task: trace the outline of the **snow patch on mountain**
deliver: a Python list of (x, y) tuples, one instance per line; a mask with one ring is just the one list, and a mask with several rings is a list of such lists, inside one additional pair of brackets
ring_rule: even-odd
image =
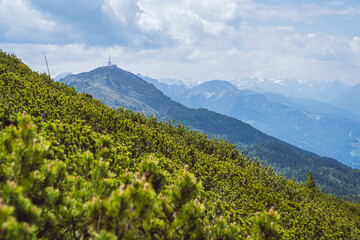
[(206, 98), (208, 98), (212, 97), (215, 93), (216, 92), (210, 92), (212, 93), (207, 92), (203, 93), (205, 94)]

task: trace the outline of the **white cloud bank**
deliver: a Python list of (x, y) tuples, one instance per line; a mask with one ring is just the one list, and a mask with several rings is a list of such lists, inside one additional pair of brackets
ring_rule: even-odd
[(62, 1), (55, 3), (45, 0), (0, 0), (0, 48), (6, 51), (14, 52), (35, 70), (45, 71), (42, 50), (47, 53), (53, 75), (69, 71), (76, 72), (87, 71), (106, 62), (108, 53), (111, 53), (113, 62), (125, 69), (154, 77), (166, 77), (189, 78), (202, 81), (213, 79), (232, 79), (256, 75), (271, 78), (287, 78), (329, 80), (340, 80), (353, 84), (359, 82), (360, 50), (360, 37), (358, 32), (360, 19), (360, 4), (343, 1), (330, 2), (320, 1), (313, 3), (309, 1), (275, 1), (229, 0), (220, 1), (216, 0), (124, 0)]
[(71, 30), (71, 26), (55, 21), (51, 15), (41, 13), (39, 10), (31, 8), (26, 1), (18, 0), (0, 0), (0, 31), (1, 35), (0, 38), (2, 42), (35, 43), (45, 43), (49, 41), (52, 41), (60, 36), (64, 37), (70, 41), (77, 41), (77, 36)]

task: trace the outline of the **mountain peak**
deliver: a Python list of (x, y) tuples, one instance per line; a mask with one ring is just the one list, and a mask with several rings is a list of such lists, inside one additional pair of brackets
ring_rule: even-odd
[(112, 64), (107, 66), (99, 67), (90, 71), (74, 75), (70, 75), (60, 80), (70, 86), (74, 86), (79, 92), (86, 92), (95, 98), (100, 99), (105, 104), (115, 109), (121, 107), (125, 106), (130, 110), (143, 112), (144, 114), (148, 116), (152, 114), (160, 118), (164, 117), (161, 113), (169, 111), (174, 104), (170, 102), (171, 100), (167, 97), (152, 84), (148, 83), (141, 78)]
[(205, 82), (198, 85), (193, 88), (193, 94), (204, 94), (208, 98), (212, 96), (222, 97), (224, 94), (228, 94), (232, 93), (233, 94), (237, 94), (239, 91), (239, 89), (231, 83), (227, 81), (221, 80), (210, 80), (212, 81)]

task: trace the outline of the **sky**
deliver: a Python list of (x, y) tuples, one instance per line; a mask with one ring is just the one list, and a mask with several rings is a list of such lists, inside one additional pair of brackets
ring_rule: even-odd
[(214, 79), (231, 80), (252, 77), (261, 77), (273, 79), (288, 79), (330, 81), (339, 80), (351, 86), (360, 82), (360, 1), (356, 0), (336, 1), (280, 0), (76, 0), (0, 0), (0, 49), (9, 53), (14, 53), (35, 71), (47, 72), (43, 52), (45, 52), (49, 63), (50, 72), (53, 77), (64, 72), (85, 72), (106, 64), (110, 53), (113, 63), (126, 70), (155, 78), (176, 78), (202, 82)]

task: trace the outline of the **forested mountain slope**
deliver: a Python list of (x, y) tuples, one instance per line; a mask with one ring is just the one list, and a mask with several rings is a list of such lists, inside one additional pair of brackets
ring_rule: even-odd
[[(228, 140), (237, 145), (239, 149), (243, 150), (253, 158), (259, 155), (259, 161), (264, 160), (266, 165), (273, 165), (276, 172), (284, 174), (288, 179), (293, 178), (298, 181), (303, 181), (306, 174), (311, 171), (318, 173), (313, 175), (319, 186), (325, 193), (331, 193), (339, 196), (348, 195), (356, 195), (360, 193), (360, 171), (347, 167), (333, 159), (323, 158), (309, 152), (304, 151), (263, 133), (239, 120), (204, 109), (191, 109), (173, 101), (152, 85), (131, 73), (112, 65), (110, 66), (97, 68), (91, 71), (65, 77), (60, 81), (74, 87), (78, 91), (87, 93), (111, 107), (118, 108), (117, 102), (122, 103), (125, 108), (135, 111), (140, 111), (148, 115), (152, 112), (160, 119), (165, 121), (174, 119), (189, 127), (206, 133), (211, 138), (216, 137)], [(226, 85), (219, 84), (217, 91), (226, 91), (230, 98), (229, 86), (233, 95), (237, 95), (238, 89), (230, 83)], [(271, 155), (264, 146), (270, 143), (279, 143), (281, 147), (274, 148)], [(225, 109), (233, 105), (223, 102), (215, 106)], [(260, 105), (264, 96), (259, 94)], [(118, 99), (127, 99), (122, 102)], [(200, 105), (201, 99), (197, 99)], [(260, 112), (258, 117), (262, 116)]]
[(231, 83), (227, 81), (217, 80), (212, 80), (195, 86), (183, 92), (181, 86), (178, 91), (168, 91), (169, 94), (175, 93), (168, 96), (190, 108), (205, 108), (225, 115), (230, 116), (250, 124), (261, 131), (298, 147), (318, 154), (336, 159), (342, 163), (354, 168), (358, 168), (360, 163), (360, 157), (357, 156), (360, 133), (360, 117), (352, 113), (332, 106), (328, 104), (309, 100), (308, 102), (301, 99), (292, 99), (274, 95), (257, 93), (247, 90), (240, 90)]
[(155, 121), (154, 117), (146, 118), (142, 115), (128, 111), (111, 109), (85, 94), (78, 94), (74, 89), (50, 80), (48, 76), (35, 73), (13, 56), (0, 52), (0, 239), (118, 239), (246, 239), (250, 234), (250, 239), (356, 239), (360, 234), (360, 206), (320, 193), (310, 173), (307, 177), (307, 181), (304, 186), (276, 175), (271, 168), (267, 169), (256, 161), (252, 162), (246, 158), (232, 145), (223, 141), (208, 140), (203, 134), (186, 130), (182, 125)]
[(360, 183), (359, 180), (359, 170), (351, 169), (350, 167), (340, 164), (333, 159), (318, 156), (298, 149), (298, 151), (284, 144), (278, 143), (260, 143), (262, 144), (251, 145), (244, 147), (244, 154), (252, 159), (256, 157), (257, 158), (264, 161), (265, 165), (272, 167), (276, 173), (281, 174), (289, 179), (293, 178), (296, 181), (300, 182), (304, 181), (304, 177), (308, 172), (312, 170), (313, 179), (316, 179), (317, 185), (323, 191), (321, 192), (330, 193), (348, 199), (359, 202)]

